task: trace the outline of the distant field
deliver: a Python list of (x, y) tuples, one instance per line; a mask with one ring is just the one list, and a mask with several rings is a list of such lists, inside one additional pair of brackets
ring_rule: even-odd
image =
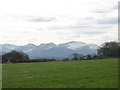
[(30, 63), (23, 63), (3, 64), (3, 84), (2, 82), (3, 88), (117, 88), (118, 86), (118, 60), (116, 59), (102, 59), (100, 60), (93, 60), (75, 61), (67, 61), (59, 62), (61, 61), (55, 62), (48, 62)]

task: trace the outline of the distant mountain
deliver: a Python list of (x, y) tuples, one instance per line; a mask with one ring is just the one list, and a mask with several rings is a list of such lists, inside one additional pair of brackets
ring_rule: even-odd
[(38, 46), (39, 50), (47, 50), (55, 47), (56, 45), (53, 43), (43, 43), (45, 44), (41, 44)]
[(74, 53), (73, 50), (69, 49), (65, 47), (61, 47), (57, 46), (46, 50), (42, 50), (40, 49), (39, 48), (34, 50), (30, 52), (28, 52), (28, 54), (30, 57), (31, 58), (57, 58), (58, 59), (67, 57), (72, 53)]
[(8, 44), (0, 44), (0, 49), (2, 49), (2, 52), (7, 52), (5, 53), (12, 51), (10, 50), (14, 50), (17, 46), (16, 45)]
[(95, 44), (89, 44), (87, 45), (91, 48), (89, 49), (95, 49), (95, 50), (99, 48), (99, 46)]
[(14, 49), (17, 51), (22, 51), (26, 53), (31, 51), (37, 48), (37, 46), (33, 44), (29, 43), (29, 44), (23, 46), (19, 46)]
[(22, 51), (28, 54), (31, 59), (38, 58), (55, 58), (59, 59), (69, 57), (71, 54), (76, 53), (82, 54), (85, 55), (89, 54), (93, 54), (97, 53), (97, 48), (98, 50), (99, 46), (95, 44), (87, 44), (83, 42), (82, 42), (70, 41), (72, 42), (62, 43), (57, 45), (53, 43), (45, 43), (38, 45), (39, 46), (30, 43), (26, 45), (20, 46), (13, 45), (9, 44), (6, 44), (0, 45), (1, 48), (2, 46), (2, 52), (7, 52), (5, 53), (12, 51), (10, 50)]
[(87, 44), (82, 42), (71, 41), (71, 42), (60, 44), (59, 45), (59, 46), (63, 46), (73, 50), (76, 50), (77, 48), (81, 48), (85, 46), (87, 46)]

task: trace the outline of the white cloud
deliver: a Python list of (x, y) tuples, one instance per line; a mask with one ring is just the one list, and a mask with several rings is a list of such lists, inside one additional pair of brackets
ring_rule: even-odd
[[(110, 18), (118, 17), (117, 14), (117, 9), (113, 10), (113, 6), (115, 9), (118, 2), (117, 0), (66, 0), (18, 0), (1, 0), (0, 3), (0, 38), (2, 38), (2, 43), (24, 44), (31, 43), (37, 44), (49, 42), (59, 43), (64, 42), (78, 40), (76, 41), (81, 41), (91, 43), (101, 44), (103, 41), (110, 40), (116, 40), (117, 27), (117, 23), (111, 23), (111, 25), (105, 24), (97, 23), (96, 24), (97, 20), (101, 20), (101, 22), (108, 22), (109, 20), (109, 23), (115, 21)], [(108, 39), (104, 38), (108, 36)], [(103, 13), (98, 13), (98, 12), (102, 12)]]

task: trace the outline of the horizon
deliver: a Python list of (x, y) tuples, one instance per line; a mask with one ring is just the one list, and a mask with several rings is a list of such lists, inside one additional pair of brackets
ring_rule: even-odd
[(98, 0), (62, 0), (58, 1), (54, 0), (48, 1), (50, 0), (25, 0), (27, 1), (22, 0), (18, 1), (14, 0), (8, 1), (10, 0), (5, 0), (0, 2), (0, 17), (2, 17), (0, 21), (0, 31), (1, 33), (0, 38), (2, 39), (1, 42), (3, 44), (7, 43), (17, 45), (25, 45), (29, 43), (34, 43), (32, 44), (38, 45), (42, 43), (47, 43), (52, 42), (56, 44), (65, 43), (65, 42), (74, 41), (78, 41), (88, 43), (96, 44), (100, 46), (102, 43), (110, 41), (118, 41), (118, 2), (119, 0), (114, 1), (114, 0), (105, 1), (105, 0), (100, 1)]
[[(47, 44), (52, 43), (56, 45), (62, 44), (66, 43), (73, 42), (73, 41), (69, 41), (67, 42), (57, 43), (57, 44), (53, 42), (49, 42), (37, 44), (32, 43), (20, 44), (22, 45), (18, 44), (20, 45), (9, 43), (0, 43), (0, 45), (9, 44), (19, 46), (23, 46), (28, 44), (32, 44), (37, 46), (43, 44)], [(89, 43), (83, 42), (81, 43), (90, 44), (95, 44), (93, 43)], [(75, 41), (76, 42), (82, 42), (80, 41)], [(101, 44), (100, 45), (96, 44), (96, 45), (100, 46)]]
[[(43, 44), (47, 44), (52, 43), (56, 45), (67, 43), (72, 42), (82, 42), (80, 41), (70, 41), (66, 42), (56, 43), (52, 42), (48, 42), (36, 44), (32, 43), (21, 44), (17, 45), (19, 44), (6, 43), (0, 43), (0, 45), (9, 44), (19, 46), (23, 46), (29, 44), (33, 44), (37, 46)], [(91, 43), (83, 42), (81, 43), (90, 44), (95, 44), (99, 46), (100, 46), (104, 43), (106, 43), (104, 42), (100, 44), (100, 45), (95, 43)], [(106, 42), (108, 42), (114, 41), (117, 42), (119, 41), (111, 40)]]

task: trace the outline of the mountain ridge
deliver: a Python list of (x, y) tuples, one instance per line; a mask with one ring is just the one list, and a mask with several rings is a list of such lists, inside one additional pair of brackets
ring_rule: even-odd
[(28, 54), (31, 59), (38, 58), (65, 58), (74, 53), (79, 53), (85, 55), (89, 54), (93, 54), (97, 53), (97, 48), (98, 50), (99, 46), (95, 44), (88, 44), (83, 42), (73, 41), (69, 41), (71, 42), (61, 43), (56, 45), (55, 43), (43, 43), (39, 45), (34, 45), (36, 44), (29, 43), (25, 45), (20, 46), (9, 44), (8, 45), (4, 44), (0, 44), (1, 49), (2, 47), (2, 52), (6, 52), (6, 53), (11, 51), (14, 50), (18, 51), (22, 51), (27, 54)]

